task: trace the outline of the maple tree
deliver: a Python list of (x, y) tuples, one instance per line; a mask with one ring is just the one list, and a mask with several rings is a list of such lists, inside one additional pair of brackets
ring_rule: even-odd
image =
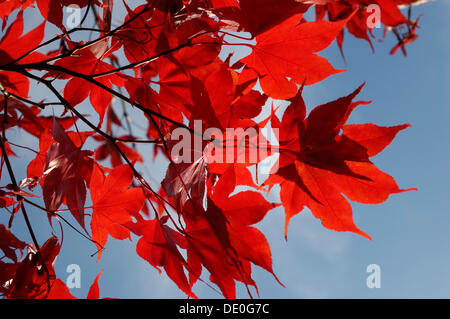
[[(225, 298), (235, 298), (237, 281), (244, 284), (251, 297), (250, 287), (258, 287), (252, 276), (252, 266), (258, 266), (270, 273), (282, 285), (273, 270), (271, 251), (264, 234), (255, 227), (274, 207), (283, 206), (285, 213), (285, 235), (287, 239), (289, 220), (307, 207), (329, 230), (352, 232), (370, 239), (369, 235), (354, 224), (350, 201), (368, 204), (382, 203), (392, 194), (403, 192), (392, 177), (375, 166), (369, 159), (383, 151), (408, 124), (386, 127), (370, 124), (346, 124), (351, 112), (357, 107), (371, 102), (355, 100), (364, 85), (349, 94), (313, 109), (308, 115), (302, 95), (304, 88), (343, 71), (334, 68), (328, 60), (318, 54), (336, 40), (343, 55), (344, 31), (368, 41), (373, 50), (368, 5), (377, 4), (386, 35), (391, 30), (398, 42), (390, 53), (400, 50), (406, 55), (405, 46), (417, 39), (418, 19), (411, 18), (411, 0), (149, 0), (130, 7), (124, 0), (126, 12), (118, 26), (113, 26), (114, 2), (109, 0), (2, 0), (0, 4), (3, 34), (0, 40), (0, 101), (2, 186), (0, 192), (0, 207), (9, 217), (9, 225), (0, 225), (0, 294), (6, 298), (73, 298), (63, 281), (55, 276), (54, 261), (63, 246), (61, 239), (52, 234), (44, 244), (38, 242), (27, 214), (27, 206), (42, 211), (51, 224), (55, 221), (75, 229), (96, 247), (98, 261), (110, 236), (119, 240), (137, 238), (136, 253), (160, 272), (164, 270), (170, 279), (189, 297), (195, 297), (194, 284), (199, 281), (218, 288)], [(141, 171), (138, 163), (152, 164), (138, 151), (137, 144), (152, 144), (154, 157), (164, 157), (169, 164), (163, 180), (154, 188)], [(28, 163), (25, 177), (19, 180), (14, 166), (15, 148), (26, 148), (36, 154)], [(279, 156), (267, 179), (259, 182), (249, 169), (275, 153)], [(64, 8), (74, 4), (84, 11), (80, 26), (68, 30), (64, 24)], [(23, 215), (32, 242), (26, 243), (9, 230), (18, 214)], [(228, 128), (258, 131), (241, 144), (224, 133)], [(148, 123), (143, 134), (134, 134), (129, 114), (131, 108)], [(224, 47), (251, 48), (251, 54), (232, 63), (233, 55), (221, 56)], [(24, 10), (43, 16), (43, 22), (24, 33)], [(14, 142), (13, 134), (28, 134), (34, 138), (37, 150)], [(179, 128), (190, 134), (186, 148), (176, 157)], [(39, 83), (49, 96), (44, 102), (33, 99), (31, 87)], [(281, 203), (271, 203), (263, 195), (279, 184)], [(289, 105), (280, 120), (273, 103), (273, 99), (288, 101)], [(99, 274), (90, 289), (87, 298), (99, 298)], [(82, 114), (76, 106), (89, 98), (92, 114)], [(276, 132), (276, 145), (260, 131), (268, 126)], [(49, 35), (44, 32), (48, 24), (60, 30), (58, 34)], [(231, 157), (217, 162), (218, 153), (231, 150)], [(89, 13), (95, 18), (96, 27), (85, 27)], [(315, 19), (307, 21), (304, 14), (309, 10), (315, 11)], [(121, 101), (123, 117), (119, 115), (115, 101)], [(400, 10), (401, 5), (409, 8), (406, 17)], [(263, 121), (254, 120), (259, 114), (267, 114)], [(246, 191), (235, 192), (237, 186), (246, 186)], [(177, 159), (188, 156), (192, 161), (181, 162)], [(70, 222), (66, 212), (70, 212), (76, 224)], [(209, 133), (198, 131), (197, 122)], [(209, 272), (209, 280), (201, 276)]]

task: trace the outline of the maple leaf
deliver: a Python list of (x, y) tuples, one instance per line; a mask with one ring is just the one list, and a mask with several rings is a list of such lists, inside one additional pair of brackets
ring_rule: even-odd
[(238, 4), (237, 0), (213, 0), (211, 1), (214, 8), (231, 7), (239, 7), (239, 2)]
[(139, 218), (139, 212), (142, 208), (144, 204), (145, 198), (142, 188), (129, 188), (133, 180), (133, 173), (128, 165), (124, 164), (113, 169), (106, 178), (99, 165), (94, 165), (93, 168), (89, 186), (91, 197), (93, 204), (93, 210), (91, 222), (92, 238), (99, 246), (98, 261), (101, 256), (101, 250), (105, 244), (109, 235), (117, 239), (123, 240), (130, 237), (130, 231), (122, 225), (133, 221), (132, 217)]
[(44, 130), (40, 137), (39, 142), (39, 151), (34, 159), (28, 164), (27, 169), (27, 174), (28, 178), (39, 179), (42, 177), (43, 171), (46, 161), (46, 155), (49, 148), (54, 142), (52, 134), (50, 130)]
[[(179, 109), (184, 106), (179, 101), (186, 101), (183, 103), (187, 103), (191, 102), (190, 95), (190, 76), (178, 65), (165, 58), (155, 60), (154, 67), (157, 70), (159, 79), (155, 83), (159, 85), (159, 94), (157, 94), (157, 100), (155, 101), (162, 105), (161, 111), (168, 110), (174, 111), (171, 116), (173, 119), (173, 114), (177, 114)], [(146, 74), (145, 69), (143, 69), (144, 75)]]
[(193, 285), (189, 283), (184, 271), (185, 267), (189, 272), (190, 269), (177, 247), (184, 249), (186, 248), (186, 240), (183, 235), (170, 228), (165, 224), (169, 216), (166, 216), (160, 219), (146, 220), (142, 220), (135, 224), (132, 223), (128, 224), (129, 229), (133, 231), (136, 235), (143, 236), (138, 240), (136, 251), (140, 257), (147, 261), (161, 273), (160, 267), (163, 267), (167, 274), (177, 285), (180, 289), (190, 297), (197, 298), (191, 289)]
[(304, 82), (308, 85), (318, 82), (329, 76), (343, 71), (334, 69), (326, 59), (315, 54), (329, 46), (348, 21), (348, 18), (337, 22), (322, 21), (301, 23), (302, 14), (296, 14), (279, 25), (257, 36), (256, 41), (252, 54), (241, 60), (247, 67), (255, 70), (259, 76), (261, 87), (266, 94), (275, 99), (284, 99), (292, 97), (297, 93), (297, 85)]
[[(159, 39), (160, 44), (158, 50), (159, 52), (176, 47), (180, 47), (180, 49), (173, 52), (172, 55), (184, 68), (192, 72), (199, 68), (201, 69), (217, 60), (222, 46), (222, 38), (215, 33), (220, 29), (220, 24), (212, 19), (207, 19), (193, 18), (185, 21), (176, 28), (175, 32), (167, 36), (167, 32), (163, 35), (167, 37), (167, 43)], [(201, 72), (205, 70), (197, 70)]]
[(268, 185), (281, 184), (280, 196), (286, 213), (285, 235), (287, 236), (288, 225), (291, 218), (306, 206), (310, 209), (315, 217), (320, 219), (324, 227), (338, 231), (350, 231), (370, 239), (369, 235), (359, 229), (353, 222), (351, 206), (344, 196), (353, 201), (370, 204), (382, 203), (392, 194), (406, 191), (399, 188), (392, 177), (378, 169), (369, 159), (380, 152), (391, 143), (398, 132), (410, 125), (402, 125), (390, 127), (382, 127), (372, 124), (344, 125), (350, 114), (356, 106), (370, 102), (351, 102), (363, 87), (362, 86), (347, 96), (317, 107), (305, 119), (306, 111), (300, 90), (287, 109), (280, 123), (273, 117), (273, 124), (280, 128), (280, 154), (278, 171), (273, 172), (265, 184)]
[(186, 223), (188, 264), (195, 270), (194, 276), (189, 279), (193, 284), (200, 276), (202, 265), (208, 270), (211, 276), (210, 280), (217, 284), (226, 298), (235, 298), (235, 280), (242, 282), (247, 286), (257, 286), (251, 276), (251, 263), (261, 267), (272, 274), (278, 280), (273, 271), (270, 247), (264, 235), (258, 229), (250, 226), (262, 220), (269, 210), (277, 206), (266, 201), (261, 194), (247, 190), (230, 197), (219, 197), (213, 194), (208, 197), (208, 208), (204, 211), (190, 200), (183, 209), (183, 216)]
[(55, 258), (59, 253), (61, 246), (56, 236), (51, 236), (42, 246), (38, 253), (32, 250), (17, 266), (14, 276), (9, 281), (6, 293), (8, 298), (15, 299), (32, 299), (45, 298), (49, 292), (55, 277), (54, 264)]
[(54, 212), (65, 202), (72, 214), (80, 225), (85, 228), (84, 215), (84, 206), (86, 199), (86, 184), (89, 180), (92, 165), (92, 161), (89, 157), (93, 152), (81, 150), (82, 145), (78, 147), (75, 145), (58, 122), (54, 119), (53, 126), (53, 138), (55, 142), (49, 146), (46, 155), (46, 160), (43, 169), (45, 177), (42, 185), (45, 205), (48, 211)]
[(179, 163), (171, 162), (166, 172), (166, 175), (161, 184), (167, 195), (173, 197), (177, 208), (181, 210), (188, 199), (191, 199), (197, 202), (200, 206), (204, 205), (206, 190), (206, 180), (208, 168), (205, 154), (192, 163)]
[(190, 123), (195, 123), (193, 128), (195, 131), (196, 120), (201, 120), (201, 124), (205, 126), (202, 144), (198, 146), (194, 138), (191, 143), (193, 147), (192, 152), (197, 154), (194, 158), (204, 157), (212, 171), (220, 173), (226, 169), (225, 163), (244, 163), (249, 166), (263, 160), (270, 152), (268, 143), (264, 135), (260, 132), (258, 124), (249, 118), (257, 116), (261, 112), (262, 108), (268, 97), (254, 90), (245, 90), (237, 92), (234, 83), (234, 78), (237, 74), (227, 69), (223, 69), (208, 75), (204, 81), (191, 77), (191, 92), (192, 104), (185, 105), (190, 115), (189, 117)]
[[(0, 42), (0, 60), (2, 65), (10, 63), (21, 57), (24, 57), (19, 61), (22, 63), (30, 63), (45, 59), (46, 56), (38, 52), (31, 52), (26, 55), (24, 54), (30, 51), (40, 44), (44, 37), (45, 22), (44, 22), (29, 32), (24, 35), (22, 35), (24, 27), (23, 15), (23, 11), (20, 11), (15, 20), (9, 27)], [(28, 97), (29, 85), (29, 80), (23, 75), (16, 72), (4, 71), (0, 71), (0, 80), (3, 86), (10, 92), (24, 97)]]
[[(55, 62), (55, 66), (62, 67), (71, 71), (86, 75), (99, 74), (115, 70), (111, 65), (103, 61), (106, 58), (111, 56), (113, 50), (108, 48), (108, 42), (103, 40), (82, 49), (76, 50), (78, 44), (67, 39), (65, 39), (69, 49), (75, 50), (75, 54), (60, 59)], [(46, 74), (46, 77), (58, 77), (62, 79), (70, 79), (67, 83), (64, 89), (64, 98), (74, 107), (89, 97), (92, 106), (100, 117), (99, 126), (101, 126), (106, 111), (112, 100), (112, 94), (80, 77), (73, 77), (69, 76), (63, 72), (52, 71)], [(108, 88), (112, 88), (112, 85), (124, 86), (124, 78), (117, 72), (110, 73), (112, 74), (94, 78), (99, 82)]]
[[(42, 41), (44, 37), (45, 22), (41, 23), (40, 25), (23, 35), (24, 25), (23, 12), (20, 11), (16, 19), (7, 30), (0, 42), (0, 55), (3, 65), (14, 61), (39, 45)], [(21, 59), (21, 63), (30, 63), (45, 59), (45, 55), (38, 52), (32, 52)]]
[(259, 114), (268, 97), (255, 90), (242, 91), (238, 91), (235, 84), (235, 79), (238, 75), (234, 71), (223, 68), (210, 74), (202, 81), (194, 77), (191, 78), (191, 93), (192, 103), (185, 105), (190, 114), (189, 120), (192, 122), (197, 119), (201, 119), (206, 127), (218, 128), (224, 131), (228, 128), (235, 127), (239, 127), (246, 128), (256, 124), (251, 119)]
[(164, 13), (159, 10), (150, 10), (144, 11), (144, 5), (140, 5), (133, 10), (131, 10), (125, 2), (125, 6), (127, 13), (124, 22), (128, 23), (128, 27), (118, 30), (115, 37), (112, 40), (112, 47), (116, 47), (123, 46), (124, 53), (129, 62), (134, 63), (132, 62), (142, 61), (156, 53), (156, 41), (165, 25), (167, 17)]

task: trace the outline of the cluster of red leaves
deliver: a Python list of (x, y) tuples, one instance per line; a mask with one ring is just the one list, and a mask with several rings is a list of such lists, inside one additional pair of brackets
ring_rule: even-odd
[[(41, 187), (45, 211), (50, 221), (62, 213), (61, 207), (65, 205), (83, 230), (98, 247), (98, 260), (109, 236), (121, 240), (137, 237), (137, 254), (159, 271), (163, 269), (183, 292), (194, 298), (193, 286), (206, 270), (226, 298), (235, 298), (236, 282), (257, 288), (252, 276), (252, 263), (274, 275), (270, 247), (264, 235), (254, 226), (279, 204), (268, 202), (262, 194), (278, 183), (281, 187), (281, 202), (286, 214), (286, 237), (289, 220), (307, 207), (328, 229), (351, 232), (371, 238), (354, 224), (349, 200), (364, 203), (381, 203), (391, 195), (402, 191), (392, 177), (376, 168), (369, 159), (383, 150), (406, 125), (382, 127), (373, 124), (345, 125), (350, 113), (359, 105), (369, 103), (353, 101), (362, 87), (347, 96), (317, 107), (307, 116), (302, 94), (303, 88), (340, 72), (318, 54), (336, 39), (341, 47), (345, 27), (354, 36), (369, 41), (366, 8), (370, 0), (174, 0), (146, 1), (133, 9), (125, 4), (126, 15), (120, 27), (111, 27), (112, 1), (64, 0), (38, 0), (34, 1), (0, 1), (0, 13), (4, 28), (11, 13), (19, 12), (0, 40), (0, 121), (2, 125), (2, 166), (6, 162), (11, 176), (9, 157), (15, 155), (4, 134), (12, 128), (21, 129), (39, 139), (39, 149), (27, 168), (27, 178), (19, 185), (12, 185), (0, 194), (0, 206), (12, 214), (9, 222), (30, 195), (19, 188)], [(62, 281), (55, 278), (53, 263), (60, 249), (58, 238), (52, 237), (41, 247), (25, 244), (0, 224), (0, 248), (11, 263), (0, 262), (0, 293), (9, 298), (73, 298)], [(269, 121), (278, 131), (279, 148), (271, 151), (280, 155), (277, 165), (263, 185), (256, 184), (248, 168), (256, 164), (248, 159), (265, 137), (260, 133), (244, 146), (230, 145), (222, 133), (227, 128), (262, 129)], [(104, 13), (96, 16), (100, 28), (92, 40), (77, 42), (71, 39), (72, 30), (67, 32), (63, 22), (63, 8), (72, 4)], [(160, 151), (170, 162), (160, 189), (154, 190), (133, 165), (144, 160), (140, 153), (129, 144), (143, 140), (154, 145), (155, 157)], [(178, 163), (169, 155), (176, 146), (171, 140), (176, 128), (183, 127), (197, 135), (194, 121), (200, 121), (205, 129), (217, 129), (213, 141), (207, 138), (191, 149), (192, 163)], [(397, 6), (410, 4), (413, 0), (375, 0), (381, 9), (381, 22), (388, 28), (413, 27), (409, 38), (399, 38), (398, 49), (415, 37), (417, 22), (404, 17)], [(116, 138), (113, 133), (125, 127), (128, 118), (120, 119), (113, 110), (113, 97), (142, 113), (148, 124), (146, 136), (122, 135)], [(60, 117), (46, 116), (44, 110), (53, 104), (29, 99), (30, 82), (40, 81), (64, 111)], [(233, 64), (219, 56), (229, 36), (252, 49), (251, 54)], [(291, 101), (281, 120), (272, 112), (261, 123), (254, 120), (263, 110), (268, 98)], [(35, 4), (45, 21), (24, 35), (23, 11)], [(219, 151), (228, 147), (236, 150), (233, 163), (211, 163), (212, 149)], [(88, 98), (99, 120), (95, 125), (75, 107)], [(55, 24), (64, 33), (45, 43), (44, 29), (47, 23)], [(312, 6), (316, 11), (316, 21), (306, 21), (303, 15)], [(98, 298), (98, 275), (87, 298)], [(53, 82), (67, 80), (62, 94), (53, 86)], [(59, 47), (44, 54), (45, 45), (59, 42)], [(100, 143), (96, 150), (89, 150), (87, 139)], [(77, 125), (81, 121), (89, 127), (89, 131), (79, 131)], [(16, 254), (26, 248), (30, 251), (18, 261)], [(249, 190), (234, 193), (237, 186), (246, 186)], [(113, 167), (107, 168), (99, 163), (108, 159)], [(86, 207), (88, 192), (93, 206)], [(45, 71), (43, 77), (29, 71)], [(262, 91), (255, 89), (259, 81)]]
[[(400, 48), (406, 57), (405, 45), (414, 41), (417, 37), (416, 31), (418, 20), (410, 20), (410, 11), (407, 18), (402, 13), (399, 7), (404, 7), (408, 5), (412, 5), (418, 0), (344, 0), (342, 1), (319, 1), (315, 8), (316, 12), (316, 19), (323, 19), (327, 13), (329, 21), (338, 21), (347, 16), (353, 12), (353, 14), (346, 25), (346, 28), (352, 36), (368, 41), (373, 51), (374, 49), (370, 36), (374, 39), (373, 29), (377, 22), (385, 26), (385, 35), (390, 28), (397, 37), (398, 42), (395, 47), (390, 51), (392, 55)], [(341, 30), (337, 37), (337, 42), (342, 53), (342, 48), (344, 37), (344, 30)], [(379, 9), (379, 21), (375, 21), (374, 11), (369, 7), (372, 5), (377, 5)], [(369, 19), (372, 23), (368, 24)]]
[[(22, 250), (28, 246), (15, 237), (11, 232), (6, 229), (4, 225), (0, 225), (0, 248), (3, 252), (6, 258), (10, 259), (12, 263), (6, 263), (0, 260), (0, 282), (8, 284), (0, 286), (0, 294), (9, 298), (32, 299), (38, 298), (59, 299), (71, 299), (75, 298), (70, 293), (68, 288), (61, 280), (56, 278), (54, 268), (54, 262), (56, 257), (59, 253), (61, 247), (57, 238), (53, 236), (46, 241), (42, 247), (37, 252), (35, 247), (29, 246), (27, 255), (23, 257)], [(91, 287), (87, 296), (88, 299), (99, 299), (99, 293), (98, 280), (102, 272), (100, 272)], [(21, 253), (22, 260), (18, 263), (17, 252)]]

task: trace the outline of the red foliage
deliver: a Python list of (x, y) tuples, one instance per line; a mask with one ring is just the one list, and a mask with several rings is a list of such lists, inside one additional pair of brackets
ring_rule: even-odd
[[(44, 211), (51, 223), (69, 211), (82, 230), (98, 249), (98, 261), (109, 236), (119, 240), (137, 238), (136, 253), (160, 272), (164, 271), (187, 296), (196, 298), (193, 288), (197, 280), (209, 284), (202, 274), (205, 270), (227, 299), (236, 297), (236, 281), (244, 284), (251, 297), (251, 285), (258, 291), (251, 267), (258, 266), (270, 273), (281, 284), (274, 272), (270, 247), (265, 235), (255, 227), (274, 207), (283, 206), (286, 216), (286, 237), (290, 219), (307, 207), (324, 227), (337, 231), (348, 231), (371, 238), (354, 224), (349, 200), (367, 204), (383, 203), (391, 194), (402, 192), (393, 178), (376, 167), (370, 160), (389, 145), (398, 133), (409, 125), (383, 127), (372, 124), (345, 124), (353, 109), (370, 102), (354, 101), (362, 86), (349, 95), (317, 107), (308, 114), (301, 94), (305, 88), (340, 72), (319, 54), (336, 39), (342, 51), (344, 30), (371, 43), (372, 30), (368, 25), (368, 0), (235, 0), (143, 1), (131, 7), (126, 4), (122, 25), (115, 26), (112, 20), (113, 1), (62, 0), (0, 1), (0, 17), (6, 30), (0, 41), (0, 111), (2, 159), (0, 169), (10, 176), (10, 183), (0, 188), (0, 205), (9, 215), (9, 228), (20, 209), (34, 243), (25, 244), (4, 226), (0, 224), (0, 248), (5, 256), (0, 259), (0, 293), (7, 298), (74, 298), (62, 280), (55, 278), (54, 261), (63, 246), (54, 234), (40, 247), (27, 216), (27, 208)], [(411, 4), (412, 0), (376, 0), (386, 32), (392, 30), (398, 42), (391, 54), (400, 49), (406, 54), (405, 45), (416, 40), (418, 21), (404, 16), (398, 6)], [(27, 178), (18, 183), (11, 158), (22, 145), (7, 141), (7, 133), (28, 133), (36, 140), (35, 155), (27, 165)], [(76, 4), (91, 19), (94, 10), (99, 30), (67, 29), (63, 20), (64, 7)], [(160, 156), (169, 162), (164, 178), (155, 190), (151, 162), (137, 145), (152, 145), (154, 157)], [(277, 152), (280, 156), (264, 184), (248, 170)], [(251, 48), (251, 54), (231, 64), (233, 53), (224, 58), (221, 53), (225, 46)], [(265, 105), (269, 98), (286, 100), (290, 102), (281, 120)], [(41, 13), (44, 21), (24, 34), (24, 10)], [(276, 183), (281, 187), (281, 203), (270, 203), (265, 196)], [(30, 86), (39, 82), (40, 89), (48, 93), (48, 101), (35, 101)], [(260, 130), (269, 124), (276, 131), (277, 146)], [(86, 298), (99, 298), (99, 273)], [(81, 114), (79, 105), (88, 98), (94, 114)], [(63, 33), (50, 36), (43, 31), (48, 24), (54, 24)], [(42, 188), (43, 204), (35, 203), (32, 191)], [(309, 10), (316, 10), (316, 21), (305, 21), (304, 14)], [(228, 136), (228, 129), (242, 130), (240, 134)], [(123, 102), (122, 113), (118, 113), (117, 101)], [(187, 146), (180, 150), (180, 139)]]

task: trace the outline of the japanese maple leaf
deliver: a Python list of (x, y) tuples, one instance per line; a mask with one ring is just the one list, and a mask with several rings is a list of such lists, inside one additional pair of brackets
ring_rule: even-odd
[[(36, 156), (29, 164), (27, 168), (27, 177), (30, 179), (40, 179), (46, 171), (43, 171), (46, 161), (47, 152), (51, 145), (56, 142), (52, 133), (54, 127), (53, 122), (55, 121), (59, 123), (63, 130), (69, 129), (77, 119), (70, 117), (52, 117), (38, 115), (39, 111), (37, 108), (23, 106), (12, 108), (21, 112), (22, 116), (20, 117), (16, 115), (18, 124), (17, 125), (25, 130), (29, 133), (39, 138), (39, 152), (37, 152)], [(67, 131), (68, 136), (76, 147), (81, 148), (87, 138), (94, 133), (93, 131), (81, 132)], [(8, 113), (10, 112), (10, 108), (8, 106)]]
[(45, 164), (43, 168), (45, 178), (42, 186), (44, 199), (47, 210), (54, 212), (65, 202), (72, 214), (82, 227), (85, 228), (84, 217), (84, 206), (86, 199), (86, 188), (85, 184), (89, 179), (92, 167), (92, 160), (88, 157), (93, 153), (89, 151), (81, 150), (82, 145), (78, 147), (66, 133), (57, 120), (53, 121), (53, 138), (55, 142), (48, 147)]
[[(33, 49), (40, 44), (44, 37), (45, 21), (41, 24), (27, 33), (23, 34), (24, 27), (23, 12), (21, 10), (15, 20), (7, 30), (0, 43), (0, 55), (2, 64), (6, 64), (12, 62)], [(21, 59), (21, 63), (30, 63), (38, 61), (47, 57), (43, 54), (38, 52), (29, 52), (31, 53)]]
[[(55, 72), (51, 71), (45, 76), (55, 76), (57, 73), (60, 78), (69, 79), (64, 89), (64, 98), (73, 106), (77, 105), (89, 97), (90, 102), (100, 117), (100, 121), (99, 125), (101, 125), (106, 111), (112, 100), (112, 95), (102, 88), (85, 80), (80, 77), (73, 77), (69, 76), (63, 72)], [(56, 65), (75, 72), (86, 75), (99, 74), (113, 70), (114, 68), (103, 60), (111, 55), (112, 50), (108, 48), (108, 41), (99, 41), (94, 44), (80, 50), (76, 50), (72, 56), (62, 58), (55, 62)], [(107, 75), (95, 78), (98, 82), (111, 89), (112, 85), (123, 86), (124, 82), (123, 78), (118, 73), (114, 73)], [(66, 40), (69, 49), (75, 49), (79, 44)]]
[(286, 219), (285, 235), (287, 235), (289, 220), (306, 206), (310, 209), (315, 217), (320, 219), (324, 227), (338, 231), (350, 231), (370, 239), (368, 235), (355, 225), (352, 216), (352, 208), (347, 199), (361, 203), (374, 204), (384, 202), (391, 194), (406, 191), (399, 188), (393, 178), (376, 167), (369, 158), (379, 153), (390, 144), (398, 132), (410, 125), (401, 125), (390, 127), (383, 127), (372, 124), (344, 125), (350, 114), (356, 106), (369, 102), (351, 102), (363, 87), (361, 86), (350, 95), (317, 107), (305, 119), (306, 111), (300, 90), (287, 109), (280, 123), (276, 117), (272, 116), (272, 125), (280, 129), (279, 141), (280, 147), (279, 169), (271, 174), (265, 185), (281, 184), (280, 198), (285, 209)]
[[(23, 12), (20, 11), (15, 20), (9, 27), (0, 42), (0, 64), (6, 64), (11, 63), (33, 49), (40, 44), (44, 37), (45, 21), (41, 24), (27, 33), (22, 35), (24, 28)], [(4, 71), (0, 71), (0, 80), (3, 86), (9, 91), (24, 97), (28, 97), (29, 81), (24, 75), (14, 72)], [(28, 54), (21, 59), (19, 63), (30, 63), (45, 59), (47, 56), (35, 51)]]
[(239, 127), (246, 128), (255, 124), (251, 119), (259, 114), (268, 97), (255, 90), (240, 91), (234, 82), (234, 78), (239, 76), (237, 73), (222, 66), (221, 69), (211, 73), (202, 81), (192, 76), (190, 85), (192, 101), (193, 102), (185, 105), (190, 114), (190, 121), (201, 119), (206, 128), (210, 127), (214, 128), (218, 128), (224, 131), (228, 128), (235, 128)]
[[(91, 197), (93, 204), (93, 210), (91, 222), (92, 238), (99, 246), (99, 250), (104, 246), (107, 241), (109, 235), (117, 239), (123, 240), (130, 237), (130, 231), (122, 225), (133, 221), (132, 217), (139, 218), (139, 211), (143, 208), (145, 197), (142, 188), (129, 188), (133, 180), (133, 173), (131, 169), (128, 165), (124, 164), (113, 169), (106, 178), (99, 165), (94, 165), (89, 185)], [(98, 255), (98, 261), (101, 256), (101, 249)]]
[(186, 250), (186, 239), (178, 232), (166, 225), (168, 215), (159, 219), (147, 220), (142, 220), (135, 224), (128, 224), (128, 226), (136, 235), (143, 236), (138, 240), (136, 251), (140, 257), (147, 261), (161, 273), (160, 267), (163, 267), (167, 274), (177, 285), (180, 289), (190, 297), (197, 298), (191, 290), (192, 286), (189, 282), (184, 271), (185, 267), (189, 273), (190, 269), (181, 253), (179, 252), (178, 247)]
[[(236, 171), (231, 174), (246, 178), (243, 182), (253, 186), (245, 172), (245, 166), (253, 165), (270, 155), (270, 150), (265, 149), (265, 153), (261, 152), (264, 146), (268, 149), (268, 144), (265, 138), (257, 129), (257, 124), (251, 120), (245, 120), (245, 115), (251, 114), (255, 116), (259, 113), (267, 97), (255, 91), (251, 91), (247, 94), (238, 98), (233, 102), (233, 89), (231, 76), (229, 72), (225, 71), (212, 74), (207, 80), (205, 86), (198, 80), (193, 78), (192, 83), (194, 104), (187, 107), (191, 114), (190, 121), (200, 120), (211, 130), (213, 137), (211, 142), (208, 130), (204, 134), (204, 139), (193, 134), (186, 137), (182, 136), (181, 142), (187, 146), (183, 148), (183, 155), (177, 154), (181, 150), (175, 151), (179, 143), (169, 142), (168, 144), (172, 162), (169, 166), (162, 184), (165, 190), (166, 194), (174, 198), (176, 207), (180, 210), (188, 199), (192, 199), (201, 206), (205, 206), (205, 197), (206, 177), (208, 171), (212, 166), (214, 173), (221, 174), (229, 168)], [(217, 127), (237, 127), (231, 134), (228, 130), (220, 131)], [(199, 89), (196, 93), (194, 88)], [(192, 160), (186, 162), (187, 158)], [(216, 123), (216, 127), (211, 127)], [(198, 144), (197, 139), (201, 139)]]
[(303, 14), (296, 14), (277, 26), (261, 34), (256, 37), (256, 44), (253, 48), (253, 52), (241, 61), (247, 65), (243, 72), (249, 68), (255, 70), (259, 76), (261, 87), (266, 94), (275, 99), (286, 99), (295, 96), (297, 89), (296, 85), (304, 82), (308, 85), (318, 82), (329, 76), (343, 71), (334, 69), (332, 65), (326, 59), (315, 54), (329, 46), (348, 21), (348, 18), (337, 22), (323, 21), (300, 23)]
[[(206, 157), (208, 163), (216, 172), (220, 172), (226, 166), (222, 163), (244, 163), (248, 165), (253, 165), (262, 160), (269, 155), (269, 146), (257, 123), (249, 118), (258, 116), (268, 97), (254, 90), (245, 91), (236, 96), (236, 87), (233, 81), (233, 77), (238, 75), (227, 69), (223, 69), (209, 75), (203, 82), (193, 77), (191, 81), (191, 89), (192, 105), (185, 105), (190, 113), (189, 119), (194, 125), (194, 130), (198, 130), (196, 120), (200, 120), (205, 129), (204, 134), (203, 152)], [(202, 153), (201, 148), (193, 151)], [(193, 143), (195, 147), (195, 139)]]
[[(190, 78), (188, 73), (175, 61), (171, 61), (166, 58), (162, 57), (142, 69), (143, 79), (140, 84), (139, 81), (131, 82), (131, 86), (126, 82), (128, 92), (142, 105), (148, 106), (167, 117), (177, 121), (184, 121), (181, 112), (185, 112), (184, 104), (188, 103), (192, 103), (190, 97)], [(155, 84), (159, 85), (159, 92), (154, 91), (149, 84)], [(157, 71), (158, 79), (154, 78)], [(142, 85), (144, 81), (146, 86)]]
[[(194, 74), (205, 71), (205, 66), (215, 61), (218, 57), (220, 53), (222, 45), (222, 38), (218, 37), (216, 33), (221, 27), (220, 23), (212, 19), (192, 18), (194, 19), (188, 19), (178, 26), (175, 32), (162, 34), (158, 42), (158, 51), (161, 52), (179, 46), (185, 46), (180, 49), (173, 52), (172, 55), (185, 69)], [(164, 43), (167, 36), (167, 43)]]
[(160, 89), (158, 97), (163, 104), (169, 106), (174, 107), (181, 101), (185, 100), (190, 101), (189, 79), (189, 75), (181, 68), (174, 63), (167, 59), (162, 58), (155, 61), (155, 66), (158, 71), (159, 79), (157, 83), (160, 85)]
[[(122, 28), (116, 32), (112, 40), (112, 47), (116, 47), (123, 46), (124, 53), (129, 62), (133, 63), (138, 61), (142, 61), (156, 54), (155, 50), (156, 44), (156, 40), (167, 23), (167, 15), (163, 12), (159, 10), (149, 10), (143, 11), (145, 6), (141, 5), (132, 10), (125, 2), (124, 4), (127, 14), (124, 21), (128, 24), (126, 28)], [(135, 17), (138, 13), (140, 16)]]
[(177, 12), (184, 7), (182, 5), (187, 3), (186, 1), (178, 0), (157, 0), (153, 2), (155, 3), (153, 4), (157, 7), (156, 8), (164, 12), (169, 12), (173, 14)]
[[(220, 197), (209, 193), (207, 210), (203, 212), (200, 207), (194, 206), (190, 200), (184, 208), (183, 217), (186, 223), (188, 264), (194, 271), (194, 276), (189, 279), (194, 283), (200, 276), (203, 265), (209, 272), (211, 281), (217, 284), (226, 298), (235, 298), (235, 280), (242, 282), (247, 286), (257, 286), (251, 276), (251, 263), (261, 267), (270, 273), (278, 280), (273, 271), (270, 247), (264, 235), (256, 228), (250, 226), (262, 220), (270, 209), (277, 206), (266, 201), (261, 194), (247, 190), (230, 197)], [(222, 195), (227, 192), (219, 191), (218, 194)]]
[(40, 149), (35, 158), (31, 161), (27, 167), (27, 177), (30, 178), (38, 179), (42, 176), (44, 167), (46, 162), (46, 155), (49, 148), (55, 141), (54, 140), (51, 131), (47, 130), (44, 130), (40, 137), (39, 142), (39, 147)]
[(197, 202), (200, 206), (204, 205), (206, 190), (206, 178), (208, 170), (208, 167), (205, 154), (192, 163), (185, 163), (181, 162), (179, 163), (171, 162), (166, 172), (166, 175), (161, 184), (167, 195), (173, 197), (177, 209), (181, 210), (188, 199), (191, 199)]
[(54, 262), (60, 250), (61, 245), (56, 237), (52, 236), (43, 244), (38, 253), (35, 250), (31, 250), (23, 260), (18, 264), (15, 272), (13, 278), (10, 278), (7, 291), (6, 292), (7, 297), (13, 299), (35, 299), (46, 298), (55, 279)]
[[(346, 16), (356, 8), (363, 14), (364, 10), (367, 14), (366, 8), (372, 4), (377, 4), (380, 9), (380, 18), (382, 23), (387, 26), (397, 26), (408, 22), (401, 12), (395, 0), (377, 0), (373, 1), (367, 0), (350, 0), (345, 2), (334, 1), (327, 4), (327, 10), (331, 15), (330, 20), (335, 20), (331, 17), (339, 17)], [(351, 19), (360, 19), (363, 17), (359, 16), (360, 17), (354, 17)], [(367, 23), (365, 29), (368, 29)], [(358, 24), (362, 24), (362, 22)]]
[(35, 113), (31, 111), (29, 107), (28, 107), (23, 103), (21, 101), (11, 97), (8, 98), (7, 103), (7, 115), (4, 110), (5, 104), (5, 98), (3, 94), (0, 98), (0, 119), (4, 126), (6, 130), (12, 127), (19, 126), (22, 124), (23, 118), (21, 118), (20, 114), (25, 115), (22, 117), (31, 118), (31, 121), (37, 119)]

